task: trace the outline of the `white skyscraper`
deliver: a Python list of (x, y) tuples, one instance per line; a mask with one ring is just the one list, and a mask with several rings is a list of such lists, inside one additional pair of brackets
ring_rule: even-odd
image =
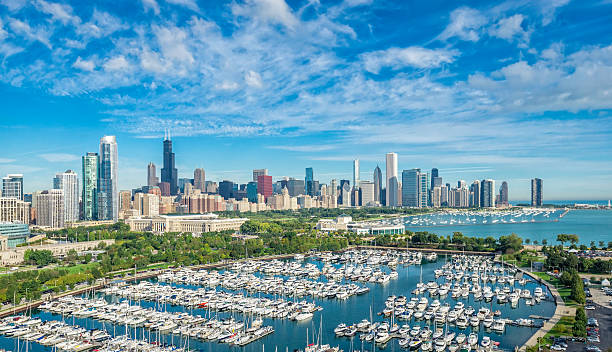
[(68, 170), (63, 173), (57, 173), (53, 181), (53, 188), (62, 190), (64, 194), (64, 220), (66, 223), (71, 222), (75, 222), (79, 220), (79, 184), (77, 175), (73, 170)]
[(353, 161), (353, 188), (355, 189), (359, 189), (360, 185), (360, 181), (359, 172), (360, 174), (359, 160), (357, 159)]
[(391, 152), (386, 154), (386, 206), (399, 206), (398, 197), (399, 190), (398, 169), (398, 158), (396, 153)]
[(100, 139), (99, 165), (98, 192), (98, 220), (112, 220), (117, 221), (118, 217), (119, 204), (117, 180), (117, 171), (118, 163), (117, 144), (115, 136), (105, 136)]

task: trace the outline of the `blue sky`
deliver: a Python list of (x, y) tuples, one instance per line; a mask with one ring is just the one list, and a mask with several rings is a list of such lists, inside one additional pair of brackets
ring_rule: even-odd
[(0, 174), (24, 172), (26, 192), (50, 187), (53, 173), (70, 168), (80, 170), (80, 155), (96, 150), (100, 135), (116, 134), (119, 145), (119, 185), (129, 189), (146, 182), (146, 164), (153, 160), (160, 168), (163, 131), (171, 128), (180, 176), (190, 176), (194, 167), (205, 167), (208, 179), (248, 182), (253, 168), (268, 168), (273, 176), (304, 177), (304, 167), (314, 166), (316, 178), (326, 183), (332, 178), (351, 178), (351, 159), (361, 159), (362, 179), (370, 179), (377, 163), (384, 171), (384, 153), (398, 152), (400, 169), (438, 167), (446, 182), (490, 178), (509, 181), (511, 199), (528, 199), (530, 177), (544, 178), (546, 199), (612, 199), (612, 35), (612, 1), (543, 0), (494, 2), (490, 1), (291, 0), (244, 0), (222, 1), (171, 0), (114, 1), (0, 0), (0, 138), (3, 142), (0, 157)]

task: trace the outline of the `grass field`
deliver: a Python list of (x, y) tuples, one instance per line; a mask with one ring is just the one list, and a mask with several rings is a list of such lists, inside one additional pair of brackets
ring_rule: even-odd
[(565, 303), (569, 307), (575, 307), (580, 305), (577, 302), (570, 298), (571, 292), (571, 288), (561, 285), (560, 280), (555, 277), (543, 272), (534, 272), (533, 274), (541, 278), (556, 287), (561, 297)]
[(576, 318), (569, 316), (563, 316), (557, 323), (545, 336), (542, 342), (548, 344), (552, 344), (552, 337), (569, 336), (573, 336), (573, 326)]

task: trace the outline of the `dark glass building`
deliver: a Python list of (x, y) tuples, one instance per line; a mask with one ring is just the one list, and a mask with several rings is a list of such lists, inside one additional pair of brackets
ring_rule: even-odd
[(163, 167), (161, 171), (161, 182), (167, 182), (170, 186), (170, 194), (174, 195), (178, 194), (178, 179), (177, 170), (175, 167), (175, 155), (172, 151), (172, 142), (167, 134), (163, 142)]

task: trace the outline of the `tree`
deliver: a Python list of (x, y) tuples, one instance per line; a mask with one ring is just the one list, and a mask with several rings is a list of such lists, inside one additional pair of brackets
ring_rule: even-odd
[(538, 246), (539, 242), (538, 240), (534, 240), (533, 242), (536, 246), (537, 244)]
[(590, 244), (590, 249), (592, 250), (596, 250), (597, 248), (595, 244), (595, 241), (591, 241)]
[(532, 243), (531, 242), (531, 241), (528, 237), (526, 240), (525, 238), (525, 243), (528, 244)]
[(518, 235), (513, 233), (513, 234), (506, 236), (501, 236), (499, 239), (499, 245), (497, 249), (503, 253), (507, 253), (511, 254), (519, 251), (523, 248), (522, 240)]
[(556, 240), (561, 243), (562, 246), (564, 246), (564, 243), (568, 241), (568, 238), (566, 234), (558, 234)]
[(56, 261), (51, 251), (49, 250), (37, 250), (27, 249), (24, 254), (24, 261), (29, 264), (34, 265), (41, 266), (45, 266)]
[(542, 245), (546, 246), (548, 243), (547, 239), (543, 239), (542, 241)]

